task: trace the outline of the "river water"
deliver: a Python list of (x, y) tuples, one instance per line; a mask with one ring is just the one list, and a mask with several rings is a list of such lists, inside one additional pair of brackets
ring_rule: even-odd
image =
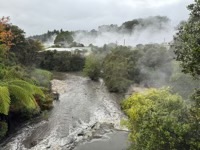
[(73, 149), (78, 150), (122, 150), (128, 147), (127, 137), (128, 133), (120, 126), (120, 120), (125, 117), (117, 103), (119, 96), (108, 92), (105, 87), (103, 81), (98, 82), (94, 82), (86, 78), (79, 75), (71, 74), (64, 74), (64, 80), (56, 80), (52, 81), (54, 90), (57, 90), (60, 94), (60, 100), (54, 102), (54, 108), (43, 117), (45, 119), (38, 119), (39, 121), (30, 122), (18, 130), (18, 132), (12, 135), (12, 138), (8, 138), (1, 146), (1, 149), (6, 150), (25, 150), (29, 149), (34, 150), (44, 150), (48, 149), (53, 150), (69, 150)]

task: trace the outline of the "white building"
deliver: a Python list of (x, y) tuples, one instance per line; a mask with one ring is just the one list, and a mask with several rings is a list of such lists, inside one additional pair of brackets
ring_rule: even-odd
[(56, 48), (48, 48), (44, 50), (47, 51), (55, 51), (53, 50), (60, 51), (67, 51), (74, 52), (75, 50), (84, 51), (91, 51), (91, 47), (78, 47), (64, 48), (58, 48), (54, 47)]

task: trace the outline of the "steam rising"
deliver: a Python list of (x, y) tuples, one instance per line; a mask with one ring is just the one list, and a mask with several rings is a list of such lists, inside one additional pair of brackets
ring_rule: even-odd
[[(92, 44), (98, 46), (103, 46), (104, 44), (115, 43), (119, 45), (134, 46), (138, 44), (158, 43), (169, 42), (173, 39), (173, 34), (174, 36), (175, 31), (174, 27), (171, 25), (169, 19), (165, 17), (155, 16), (157, 17), (151, 17), (144, 19), (136, 19), (132, 21), (129, 21), (124, 23), (119, 27), (116, 25), (105, 25), (98, 27), (98, 31), (94, 30), (89, 31), (91, 32), (85, 31), (79, 31), (75, 32), (74, 36), (74, 40), (79, 43), (84, 43), (82, 44), (89, 46), (87, 45)], [(135, 23), (133, 25), (130, 23)], [(130, 24), (132, 25), (130, 29)]]
[(53, 35), (46, 40), (43, 44), (44, 44), (45, 48), (52, 47), (50, 46), (54, 45), (54, 41), (57, 35), (55, 34)]

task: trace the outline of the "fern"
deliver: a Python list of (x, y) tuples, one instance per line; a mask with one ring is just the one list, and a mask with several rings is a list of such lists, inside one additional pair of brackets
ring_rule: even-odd
[(33, 95), (39, 95), (43, 97), (45, 97), (45, 96), (42, 90), (38, 87), (25, 81), (21, 80), (12, 80), (14, 81), (9, 81), (8, 84), (15, 85), (19, 86), (26, 90)]
[(10, 97), (9, 92), (7, 87), (1, 86), (0, 87), (0, 113), (7, 115), (8, 115), (10, 104)]
[(9, 111), (10, 104), (12, 104), (12, 107), (15, 108), (25, 108), (30, 110), (38, 108), (38, 105), (36, 101), (34, 96), (37, 95), (38, 95), (44, 98), (45, 96), (42, 90), (38, 87), (25, 81), (21, 80), (11, 80), (13, 81), (1, 82), (0, 83), (0, 113), (7, 115)]
[(20, 87), (32, 93), (33, 89), (31, 84), (25, 81), (21, 80), (11, 80), (13, 81), (8, 81), (8, 85), (15, 85)]
[(32, 89), (33, 87), (33, 95), (39, 95), (43, 97), (44, 98), (45, 98), (45, 94), (44, 93), (41, 89), (42, 88), (36, 87), (38, 86), (33, 85)]
[(10, 95), (13, 95), (19, 103), (20, 103), (25, 107), (29, 109), (35, 109), (36, 107), (34, 96), (32, 95), (31, 91), (30, 91), (27, 89), (21, 87), (17, 85), (8, 85), (8, 90), (9, 88)]

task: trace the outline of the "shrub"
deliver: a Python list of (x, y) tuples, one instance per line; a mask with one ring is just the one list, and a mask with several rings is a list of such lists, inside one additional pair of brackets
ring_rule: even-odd
[(0, 121), (0, 139), (4, 137), (6, 134), (8, 130), (8, 126), (6, 122)]
[(100, 75), (100, 68), (101, 70), (100, 65), (101, 67), (100, 62), (94, 55), (91, 55), (87, 57), (86, 60), (84, 68), (84, 71), (83, 69), (85, 76), (86, 74), (89, 78), (90, 76), (90, 79), (95, 80), (95, 81), (99, 79)]
[(190, 125), (188, 122), (189, 111), (181, 97), (177, 95), (173, 95), (166, 89), (161, 89), (157, 90), (155, 89), (151, 89), (143, 93), (137, 93), (126, 99), (122, 103), (122, 107), (128, 117), (128, 120), (124, 122), (131, 132), (130, 133), (130, 139), (133, 144), (130, 149), (139, 150), (143, 149), (154, 150), (177, 149), (181, 150), (185, 150), (190, 148), (189, 140), (188, 136), (191, 130)]

